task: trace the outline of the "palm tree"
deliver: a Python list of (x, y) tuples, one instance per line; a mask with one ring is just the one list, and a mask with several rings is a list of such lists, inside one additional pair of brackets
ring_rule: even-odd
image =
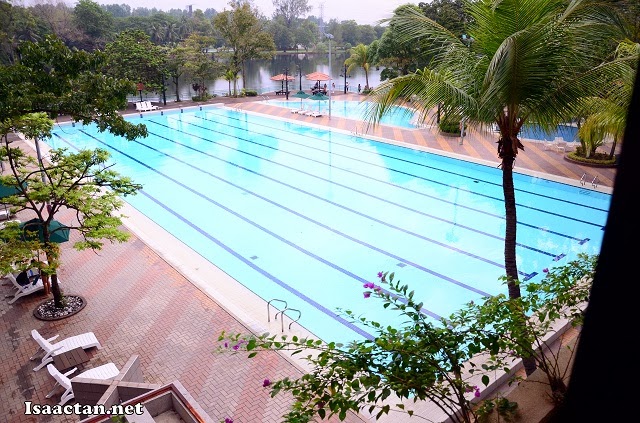
[(365, 73), (365, 89), (369, 89), (368, 78), (368, 73), (372, 59), (369, 53), (369, 49), (366, 45), (362, 44), (358, 44), (350, 50), (350, 57), (346, 59), (344, 63), (347, 67), (347, 74), (349, 74), (356, 68), (360, 67), (364, 69)]
[(607, 136), (611, 136), (614, 140), (608, 157), (613, 158), (617, 142), (623, 138), (627, 121), (627, 112), (631, 101), (637, 67), (640, 56), (640, 43), (633, 43), (626, 41), (619, 44), (616, 53), (617, 58), (633, 57), (636, 63), (631, 63), (619, 74), (617, 78), (611, 81), (607, 96), (603, 98), (597, 97), (590, 97), (583, 100), (586, 105), (586, 109), (592, 111), (580, 127), (578, 132), (584, 156), (588, 158), (596, 152), (597, 147), (604, 145), (604, 141)]
[[(459, 116), (469, 125), (482, 129), (494, 124), (499, 128), (497, 152), (500, 162), (505, 210), (505, 237), (504, 262), (509, 298), (520, 298), (520, 285), (516, 257), (516, 237), (517, 221), (513, 169), (518, 152), (525, 149), (518, 136), (525, 123), (536, 123), (548, 131), (555, 130), (558, 124), (577, 116), (580, 107), (576, 100), (582, 97), (600, 95), (605, 81), (610, 80), (624, 66), (624, 60), (619, 58), (606, 62), (594, 52), (602, 52), (620, 33), (621, 27), (615, 11), (596, 2), (587, 0), (474, 0), (465, 2), (465, 9), (471, 18), (468, 33), (472, 41), (468, 43), (413, 8), (400, 8), (391, 19), (408, 42), (428, 41), (433, 59), (429, 66), (414, 73), (384, 82), (371, 94), (373, 102), (367, 111), (367, 120), (375, 125), (395, 103), (409, 103), (417, 109), (421, 123), (433, 116), (433, 109), (441, 102), (446, 113)], [(528, 375), (535, 369), (535, 362), (529, 357), (524, 357)]]
[(237, 72), (231, 69), (228, 69), (223, 75), (223, 79), (227, 81), (228, 81), (229, 87), (228, 95), (231, 97), (231, 83), (234, 82), (234, 96), (236, 92), (235, 82), (237, 81)]

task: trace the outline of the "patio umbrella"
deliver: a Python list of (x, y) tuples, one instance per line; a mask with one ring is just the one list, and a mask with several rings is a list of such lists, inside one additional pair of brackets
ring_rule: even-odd
[(282, 74), (278, 74), (271, 77), (270, 79), (274, 81), (281, 81), (282, 87), (282, 91), (284, 91), (284, 82), (285, 80), (292, 81), (296, 78), (292, 77), (294, 76)]
[(317, 93), (310, 96), (309, 95), (309, 99), (318, 101), (318, 111), (320, 111), (320, 101), (327, 100), (330, 98), (320, 92)]
[(306, 93), (303, 91), (298, 91), (298, 92), (292, 95), (292, 97), (300, 98), (301, 100), (301, 108), (302, 106), (302, 100), (311, 97), (311, 95)]
[[(20, 223), (19, 227), (23, 230), (25, 240), (26, 239), (35, 239), (36, 233), (40, 241), (44, 242), (43, 229), (44, 223), (41, 219), (36, 218)], [(56, 243), (61, 243), (69, 241), (69, 228), (56, 220), (52, 220), (48, 226), (50, 237), (50, 241)]]
[(320, 87), (320, 81), (328, 81), (332, 78), (328, 75), (320, 72), (315, 72), (305, 75), (306, 79), (310, 80), (314, 80), (318, 82), (317, 83), (318, 87)]

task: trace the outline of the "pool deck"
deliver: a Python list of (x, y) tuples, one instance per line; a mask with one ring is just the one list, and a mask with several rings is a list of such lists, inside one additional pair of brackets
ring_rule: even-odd
[[(279, 333), (279, 322), (266, 322), (267, 313), (264, 302), (130, 207), (122, 211), (128, 216), (125, 229), (131, 233), (130, 241), (120, 244), (106, 244), (101, 251), (77, 251), (71, 247), (79, 236), (72, 232), (71, 242), (63, 243), (59, 275), (66, 293), (83, 295), (88, 305), (79, 313), (62, 321), (42, 322), (33, 316), (33, 309), (46, 298), (38, 293), (22, 298), (12, 305), (0, 302), (2, 337), (0, 344), (0, 422), (77, 422), (77, 416), (24, 416), (24, 401), (53, 405), (59, 400), (60, 391), (49, 400), (44, 397), (55, 384), (45, 368), (34, 373), (35, 362), (28, 360), (36, 348), (29, 332), (35, 328), (46, 338), (58, 334), (63, 338), (89, 331), (96, 334), (103, 348), (88, 350), (90, 359), (79, 371), (113, 361), (120, 369), (134, 353), (140, 356), (143, 374), (146, 382), (164, 384), (178, 379), (215, 422), (230, 417), (237, 423), (278, 422), (290, 405), (290, 398), (282, 394), (272, 398), (262, 385), (264, 378), (275, 379), (300, 375), (302, 371), (293, 361), (277, 353), (265, 353), (249, 360), (242, 354), (216, 354), (217, 337), (222, 330), (242, 332), (269, 330)], [(459, 146), (459, 137), (444, 137), (431, 128), (411, 130), (392, 127), (379, 127), (369, 133), (376, 138), (389, 138), (401, 143), (497, 165), (495, 135), (471, 132)], [(599, 191), (610, 192), (615, 176), (615, 169), (586, 167), (565, 161), (561, 152), (543, 149), (541, 143), (525, 141), (525, 151), (520, 153), (514, 170), (542, 175), (576, 185), (585, 172), (589, 183), (597, 174)], [(265, 104), (260, 97), (242, 99), (222, 98), (211, 100), (252, 113), (261, 113), (350, 132), (356, 129), (357, 121), (335, 117), (312, 117), (293, 114), (287, 109)], [(363, 97), (353, 94), (336, 94), (336, 99), (356, 100)], [(165, 106), (162, 110), (198, 105), (184, 102)], [(357, 422), (367, 418), (350, 415), (346, 421)], [(11, 286), (0, 287), (0, 294), (10, 294)], [(63, 222), (72, 217), (70, 213), (57, 216)], [(25, 220), (31, 216), (20, 214), (18, 219)], [(31, 143), (17, 139), (28, 148)], [(306, 333), (293, 325), (296, 333)]]

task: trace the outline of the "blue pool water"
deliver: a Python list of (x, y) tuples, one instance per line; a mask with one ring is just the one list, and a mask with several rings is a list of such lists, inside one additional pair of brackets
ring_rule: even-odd
[(543, 140), (552, 141), (557, 137), (561, 137), (565, 141), (570, 142), (577, 141), (577, 135), (578, 129), (576, 126), (566, 125), (558, 125), (557, 130), (551, 133), (547, 133), (537, 126), (533, 125), (524, 125), (521, 129), (519, 136), (522, 138), (537, 140)]
[[(331, 100), (331, 116), (360, 120), (364, 120), (365, 107), (365, 103), (355, 101)], [(406, 107), (398, 106), (392, 106), (389, 113), (382, 118), (380, 122), (381, 124), (413, 129), (417, 127), (413, 124), (414, 116), (414, 112)], [(312, 100), (306, 99), (301, 101), (299, 98), (290, 97), (289, 101), (283, 100), (268, 100), (267, 104), (294, 109), (298, 109), (301, 105), (312, 110), (320, 110), (323, 114), (328, 115), (328, 100)]]
[[(382, 309), (377, 300), (363, 298), (363, 283), (376, 281), (377, 271), (394, 271), (424, 303), (424, 312), (435, 318), (447, 316), (468, 301), (507, 291), (498, 279), (503, 273), (504, 204), (499, 169), (293, 123), (216, 107), (187, 112), (173, 111), (129, 118), (131, 122), (147, 124), (149, 137), (131, 142), (99, 131), (93, 126), (60, 126), (48, 142), (53, 147), (104, 148), (111, 152), (116, 170), (145, 185), (141, 192), (125, 200), (266, 301), (278, 297), (303, 313), (300, 323), (321, 339), (343, 342), (373, 335), (372, 331), (344, 319), (335, 312), (343, 308), (386, 324), (401, 324), (394, 312)], [(521, 280), (541, 280), (544, 268), (565, 264), (579, 253), (598, 254), (610, 200), (610, 195), (515, 173), (514, 178), (519, 221), (517, 257)]]

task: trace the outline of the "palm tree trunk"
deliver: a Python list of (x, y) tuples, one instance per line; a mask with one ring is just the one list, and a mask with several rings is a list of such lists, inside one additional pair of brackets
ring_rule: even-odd
[[(516, 256), (517, 224), (517, 216), (513, 175), (513, 168), (517, 151), (514, 151), (514, 143), (509, 139), (505, 140), (502, 136), (499, 142), (499, 154), (502, 159), (502, 180), (503, 192), (505, 203), (505, 248), (504, 252), (505, 264), (505, 270), (507, 278), (508, 293), (510, 299), (517, 299), (521, 297), (521, 292), (519, 283)], [(522, 357), (523, 363), (527, 376), (531, 375), (537, 368), (535, 359), (532, 354)], [(526, 316), (522, 315), (522, 321), (526, 321)]]
[(609, 158), (613, 158), (615, 154), (615, 151), (617, 143), (617, 136), (614, 136), (614, 138), (611, 149), (609, 154)]

